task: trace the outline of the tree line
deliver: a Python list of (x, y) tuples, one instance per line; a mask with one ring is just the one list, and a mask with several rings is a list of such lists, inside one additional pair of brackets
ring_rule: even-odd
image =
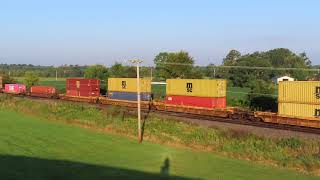
[[(305, 52), (298, 54), (284, 48), (278, 48), (267, 51), (256, 52), (247, 54), (242, 54), (236, 50), (231, 50), (221, 62), (222, 66), (218, 66), (211, 63), (206, 66), (196, 66), (194, 58), (190, 56), (188, 52), (183, 51), (175, 52), (161, 52), (155, 56), (154, 61), (155, 66), (151, 67), (141, 67), (141, 77), (152, 77), (156, 81), (163, 81), (169, 78), (194, 79), (203, 79), (220, 78), (228, 80), (228, 86), (243, 87), (250, 88), (250, 92), (246, 101), (239, 102), (235, 101), (236, 105), (248, 106), (264, 110), (274, 110), (276, 102), (276, 98), (272, 96), (276, 90), (276, 84), (271, 81), (277, 77), (287, 75), (299, 80), (307, 80), (309, 79), (316, 80), (320, 78), (320, 74), (301, 70), (313, 68), (312, 63)], [(105, 81), (109, 77), (118, 77), (131, 78), (136, 77), (136, 68), (133, 66), (126, 66), (116, 62), (110, 68), (103, 65), (82, 66), (74, 65), (65, 65), (57, 67), (49, 66), (36, 66), (29, 64), (0, 64), (0, 74), (4, 77), (4, 82), (12, 82), (15, 80), (11, 77), (20, 77), (25, 76), (32, 81), (37, 80), (36, 76), (43, 77), (55, 77), (57, 72), (58, 77), (76, 77), (97, 78)], [(264, 67), (269, 69), (262, 69), (238, 68), (241, 67)], [(280, 71), (276, 68), (296, 68), (299, 70), (282, 70)]]

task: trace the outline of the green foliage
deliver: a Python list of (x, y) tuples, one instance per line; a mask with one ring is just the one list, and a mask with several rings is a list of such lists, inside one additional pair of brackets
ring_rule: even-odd
[(29, 88), (34, 85), (37, 85), (38, 84), (40, 79), (37, 73), (36, 73), (32, 71), (27, 71), (25, 74), (25, 76), (24, 81), (23, 81), (25, 85)]
[(12, 77), (6, 74), (0, 74), (0, 76), (2, 79), (2, 85), (5, 84), (9, 84), (16, 83), (16, 79), (15, 79)]
[(89, 67), (85, 70), (85, 78), (93, 78), (102, 80), (106, 80), (108, 78), (109, 74), (108, 75), (108, 70), (105, 66), (101, 65), (93, 65)]
[(193, 58), (189, 56), (188, 52), (181, 51), (179, 52), (162, 52), (157, 55), (154, 60), (154, 62), (156, 65), (156, 76), (164, 79), (173, 78), (192, 78), (192, 71), (194, 62)]
[(250, 84), (250, 88), (251, 90), (248, 96), (249, 105), (252, 109), (256, 110), (277, 112), (277, 98), (274, 96), (275, 92), (275, 86), (271, 83), (269, 83), (263, 80), (259, 80), (253, 79)]
[(231, 50), (226, 56), (223, 60), (223, 64), (226, 64), (231, 65), (235, 63), (237, 59), (238, 60), (241, 56), (241, 53), (239, 51), (235, 50)]
[(133, 78), (137, 76), (136, 72), (136, 68), (132, 66), (124, 66), (120, 63), (116, 62), (109, 70), (110, 72), (110, 77), (117, 78)]
[[(264, 52), (257, 52), (240, 56), (240, 53), (234, 50), (231, 51), (226, 57), (223, 62), (223, 65), (228, 66), (233, 66), (256, 67), (263, 67), (286, 68), (310, 68), (311, 62), (307, 56), (305, 52), (298, 55), (292, 52), (288, 49), (283, 48), (279, 48)], [(263, 70), (255, 69), (250, 69), (232, 68), (229, 69), (225, 69), (221, 72), (221, 76), (230, 80), (234, 86), (241, 87), (249, 87), (251, 79), (260, 79), (265, 81), (270, 82), (272, 78), (280, 76), (287, 75), (291, 76), (299, 80), (304, 80), (312, 74), (304, 71), (290, 70), (286, 70), (280, 71), (261, 69)]]
[(0, 64), (0, 74), (9, 74), (14, 77), (23, 77), (27, 71), (32, 71), (36, 73), (41, 77), (55, 77), (57, 72), (58, 77), (83, 77), (84, 75), (84, 71), (87, 67), (88, 66), (70, 65), (63, 65), (58, 67), (50, 66), (37, 66), (29, 64)]

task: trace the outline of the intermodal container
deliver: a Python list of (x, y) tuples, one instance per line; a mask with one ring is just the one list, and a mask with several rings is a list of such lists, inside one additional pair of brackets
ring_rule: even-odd
[(33, 96), (47, 97), (51, 97), (55, 96), (57, 92), (55, 87), (49, 86), (32, 86), (30, 89), (30, 95)]
[(292, 82), (280, 82), (279, 85), (278, 101), (281, 103), (301, 103), (316, 104), (320, 104), (320, 81), (294, 81)]
[(27, 92), (26, 91), (26, 86), (23, 84), (5, 84), (5, 90), (3, 90), (7, 93), (20, 94)]
[[(108, 91), (113, 92), (137, 92), (137, 79), (135, 78), (109, 78), (108, 81)], [(147, 93), (151, 93), (151, 79), (143, 78), (141, 78), (140, 81), (140, 92)]]
[(92, 79), (74, 78), (70, 78), (66, 80), (66, 95), (69, 96), (91, 97), (96, 97), (100, 96), (100, 80), (96, 79)]
[(226, 108), (226, 97), (203, 97), (185, 96), (167, 96), (166, 99), (166, 104), (185, 106), (202, 107), (205, 108), (222, 109)]
[[(108, 93), (108, 97), (111, 99), (123, 100), (132, 101), (137, 101), (137, 93), (135, 92), (115, 92), (109, 91)], [(141, 101), (149, 101), (151, 98), (151, 94), (149, 93), (142, 92), (144, 93), (140, 93), (140, 97)]]
[(290, 116), (306, 118), (319, 118), (320, 121), (320, 105), (311, 104), (307, 104), (289, 103), (279, 103), (278, 106), (278, 114), (281, 115), (286, 116)]
[(226, 97), (226, 94), (227, 84), (226, 80), (214, 80), (192, 79), (169, 79), (165, 82), (167, 83), (166, 88), (166, 94), (171, 96), (175, 95), (180, 96), (186, 96), (205, 97)]

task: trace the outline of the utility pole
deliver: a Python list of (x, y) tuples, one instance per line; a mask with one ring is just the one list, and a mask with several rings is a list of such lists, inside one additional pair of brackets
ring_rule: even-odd
[(137, 99), (138, 103), (137, 101), (138, 107), (138, 140), (140, 144), (142, 142), (142, 138), (141, 123), (141, 105), (140, 88), (140, 78), (139, 65), (144, 61), (136, 59), (138, 60), (131, 60), (131, 63), (136, 64), (137, 70)]
[(58, 79), (58, 72), (56, 68), (56, 82)]
[(149, 68), (151, 69), (151, 82), (153, 79), (153, 67)]

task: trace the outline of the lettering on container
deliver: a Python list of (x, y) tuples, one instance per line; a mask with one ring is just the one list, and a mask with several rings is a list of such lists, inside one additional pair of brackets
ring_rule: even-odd
[(193, 84), (191, 83), (187, 83), (186, 86), (187, 92), (192, 92)]
[(316, 99), (320, 99), (320, 87), (318, 86), (316, 86), (315, 89), (315, 95)]
[(127, 86), (126, 81), (122, 81), (122, 86), (121, 84), (122, 88), (122, 89), (126, 89)]
[(314, 116), (318, 118), (320, 118), (320, 109), (315, 109), (315, 113)]
[(80, 88), (80, 81), (76, 81), (76, 87), (79, 88)]

